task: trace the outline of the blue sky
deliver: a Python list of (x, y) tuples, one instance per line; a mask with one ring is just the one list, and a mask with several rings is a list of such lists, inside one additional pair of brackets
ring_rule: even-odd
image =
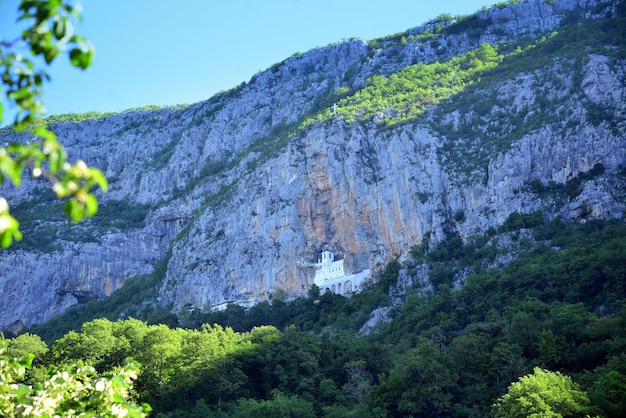
[[(442, 14), (465, 15), (496, 3), (492, 0), (388, 0), (382, 1), (354, 0), (82, 0), (83, 21), (77, 25), (76, 33), (85, 36), (95, 45), (96, 53), (92, 66), (86, 72), (70, 67), (64, 60), (51, 66), (48, 71), (53, 78), (44, 90), (44, 101), (49, 114), (117, 111), (149, 105), (171, 105), (201, 101), (250, 79), (253, 75), (294, 54), (353, 37), (369, 40), (397, 33), (419, 25)], [(7, 39), (16, 33), (15, 19), (18, 0), (0, 0), (0, 37)], [(11, 118), (5, 108), (3, 125)]]

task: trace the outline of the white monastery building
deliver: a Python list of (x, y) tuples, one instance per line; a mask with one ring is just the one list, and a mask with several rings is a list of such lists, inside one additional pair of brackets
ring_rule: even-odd
[[(350, 273), (346, 274), (344, 270), (344, 260), (335, 260), (334, 253), (330, 251), (326, 250), (321, 252), (321, 259), (316, 263), (299, 263), (308, 267), (316, 267), (314, 282), (320, 289), (320, 294), (331, 292), (344, 296), (349, 296), (362, 290), (362, 285), (366, 278), (370, 277), (370, 269), (366, 269), (355, 273)], [(258, 300), (254, 298), (245, 299), (225, 301), (210, 307), (210, 311), (222, 311), (226, 309), (229, 304), (235, 304), (248, 309), (257, 304)]]
[(322, 251), (321, 257), (316, 265), (318, 268), (315, 273), (314, 282), (320, 289), (321, 295), (329, 291), (341, 295), (349, 295), (360, 291), (363, 283), (370, 273), (369, 269), (364, 270), (357, 273), (352, 273), (346, 274), (344, 270), (344, 260), (335, 260), (333, 251)]

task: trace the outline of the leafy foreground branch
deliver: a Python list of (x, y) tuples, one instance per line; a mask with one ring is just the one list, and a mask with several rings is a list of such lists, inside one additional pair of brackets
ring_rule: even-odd
[[(41, 99), (43, 84), (50, 79), (49, 75), (35, 65), (34, 59), (42, 58), (47, 66), (59, 56), (68, 51), (70, 64), (83, 70), (90, 66), (94, 53), (94, 47), (82, 37), (74, 34), (72, 19), (81, 19), (80, 9), (61, 1), (23, 0), (18, 9), (18, 21), (26, 21), (30, 24), (16, 40), (0, 40), (0, 91), (5, 94), (9, 102), (17, 106), (18, 111), (12, 126), (18, 132), (28, 131), (34, 136), (32, 144), (14, 143), (0, 149), (0, 185), (7, 181), (19, 188), (25, 169), (29, 169), (34, 178), (43, 177), (52, 183), (58, 199), (68, 199), (64, 206), (64, 212), (74, 223), (96, 214), (98, 206), (97, 201), (91, 190), (95, 185), (106, 191), (108, 184), (100, 170), (88, 167), (82, 160), (72, 164), (67, 161), (67, 155), (62, 145), (58, 142), (55, 134), (44, 127), (41, 120), (45, 110)], [(0, 247), (5, 248), (22, 238), (18, 221), (10, 213), (8, 202), (0, 196)], [(3, 110), (0, 103), (0, 123), (3, 116)]]
[(129, 400), (132, 383), (137, 377), (138, 365), (129, 361), (123, 366), (111, 372), (98, 375), (92, 366), (67, 366), (49, 369), (46, 380), (33, 386), (20, 383), (32, 365), (33, 354), (20, 358), (13, 358), (6, 355), (7, 341), (0, 341), (0, 417), (51, 417), (56, 416), (73, 417), (98, 416), (140, 418), (147, 416), (151, 409), (147, 404), (137, 405)]

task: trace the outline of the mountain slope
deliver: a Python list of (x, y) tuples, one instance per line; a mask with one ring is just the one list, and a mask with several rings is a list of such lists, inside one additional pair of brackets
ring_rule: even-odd
[[(48, 215), (49, 197), (39, 184), (26, 184), (20, 191), (3, 191), (26, 219), (25, 232), (40, 236), (3, 254), (0, 266), (0, 281), (4, 296), (0, 300), (0, 327), (15, 330), (47, 319), (86, 298), (103, 297), (121, 287), (128, 278), (151, 274), (158, 262), (157, 298), (149, 300), (176, 312), (188, 306), (205, 309), (226, 301), (268, 298), (280, 288), (295, 296), (307, 293), (315, 270), (307, 266), (316, 261), (320, 250), (326, 247), (345, 257), (347, 270), (376, 269), (418, 244), (441, 241), (451, 229), (464, 238), (501, 224), (513, 214), (541, 211), (547, 219), (558, 216), (570, 220), (622, 218), (625, 209), (624, 182), (626, 116), (624, 7), (621, 1), (554, 1), (532, 0), (497, 7), (455, 19), (438, 19), (394, 37), (368, 42), (353, 40), (291, 57), (228, 92), (187, 107), (136, 111), (75, 121), (48, 120), (73, 159), (79, 157), (104, 171), (112, 184), (99, 217), (83, 225), (71, 226)], [(3, 141), (17, 138), (6, 131)]]

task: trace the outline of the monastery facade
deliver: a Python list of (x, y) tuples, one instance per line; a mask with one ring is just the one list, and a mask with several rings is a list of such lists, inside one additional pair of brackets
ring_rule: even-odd
[(331, 292), (341, 295), (349, 295), (360, 291), (363, 283), (370, 273), (369, 269), (356, 273), (352, 273), (346, 274), (344, 270), (344, 260), (335, 260), (333, 251), (322, 251), (321, 257), (316, 265), (318, 268), (315, 273), (314, 282), (320, 289), (320, 293)]
[[(364, 281), (370, 276), (370, 268), (356, 273), (350, 273), (346, 274), (344, 268), (344, 260), (335, 260), (334, 253), (330, 251), (322, 251), (321, 257), (316, 264), (308, 263), (304, 265), (311, 267), (317, 267), (314, 279), (314, 283), (320, 288), (320, 294), (330, 292), (345, 296), (349, 296), (354, 293), (360, 292)], [(254, 298), (227, 301), (211, 306), (210, 311), (222, 311), (226, 309), (229, 304), (235, 304), (248, 309), (257, 304), (259, 300)]]

